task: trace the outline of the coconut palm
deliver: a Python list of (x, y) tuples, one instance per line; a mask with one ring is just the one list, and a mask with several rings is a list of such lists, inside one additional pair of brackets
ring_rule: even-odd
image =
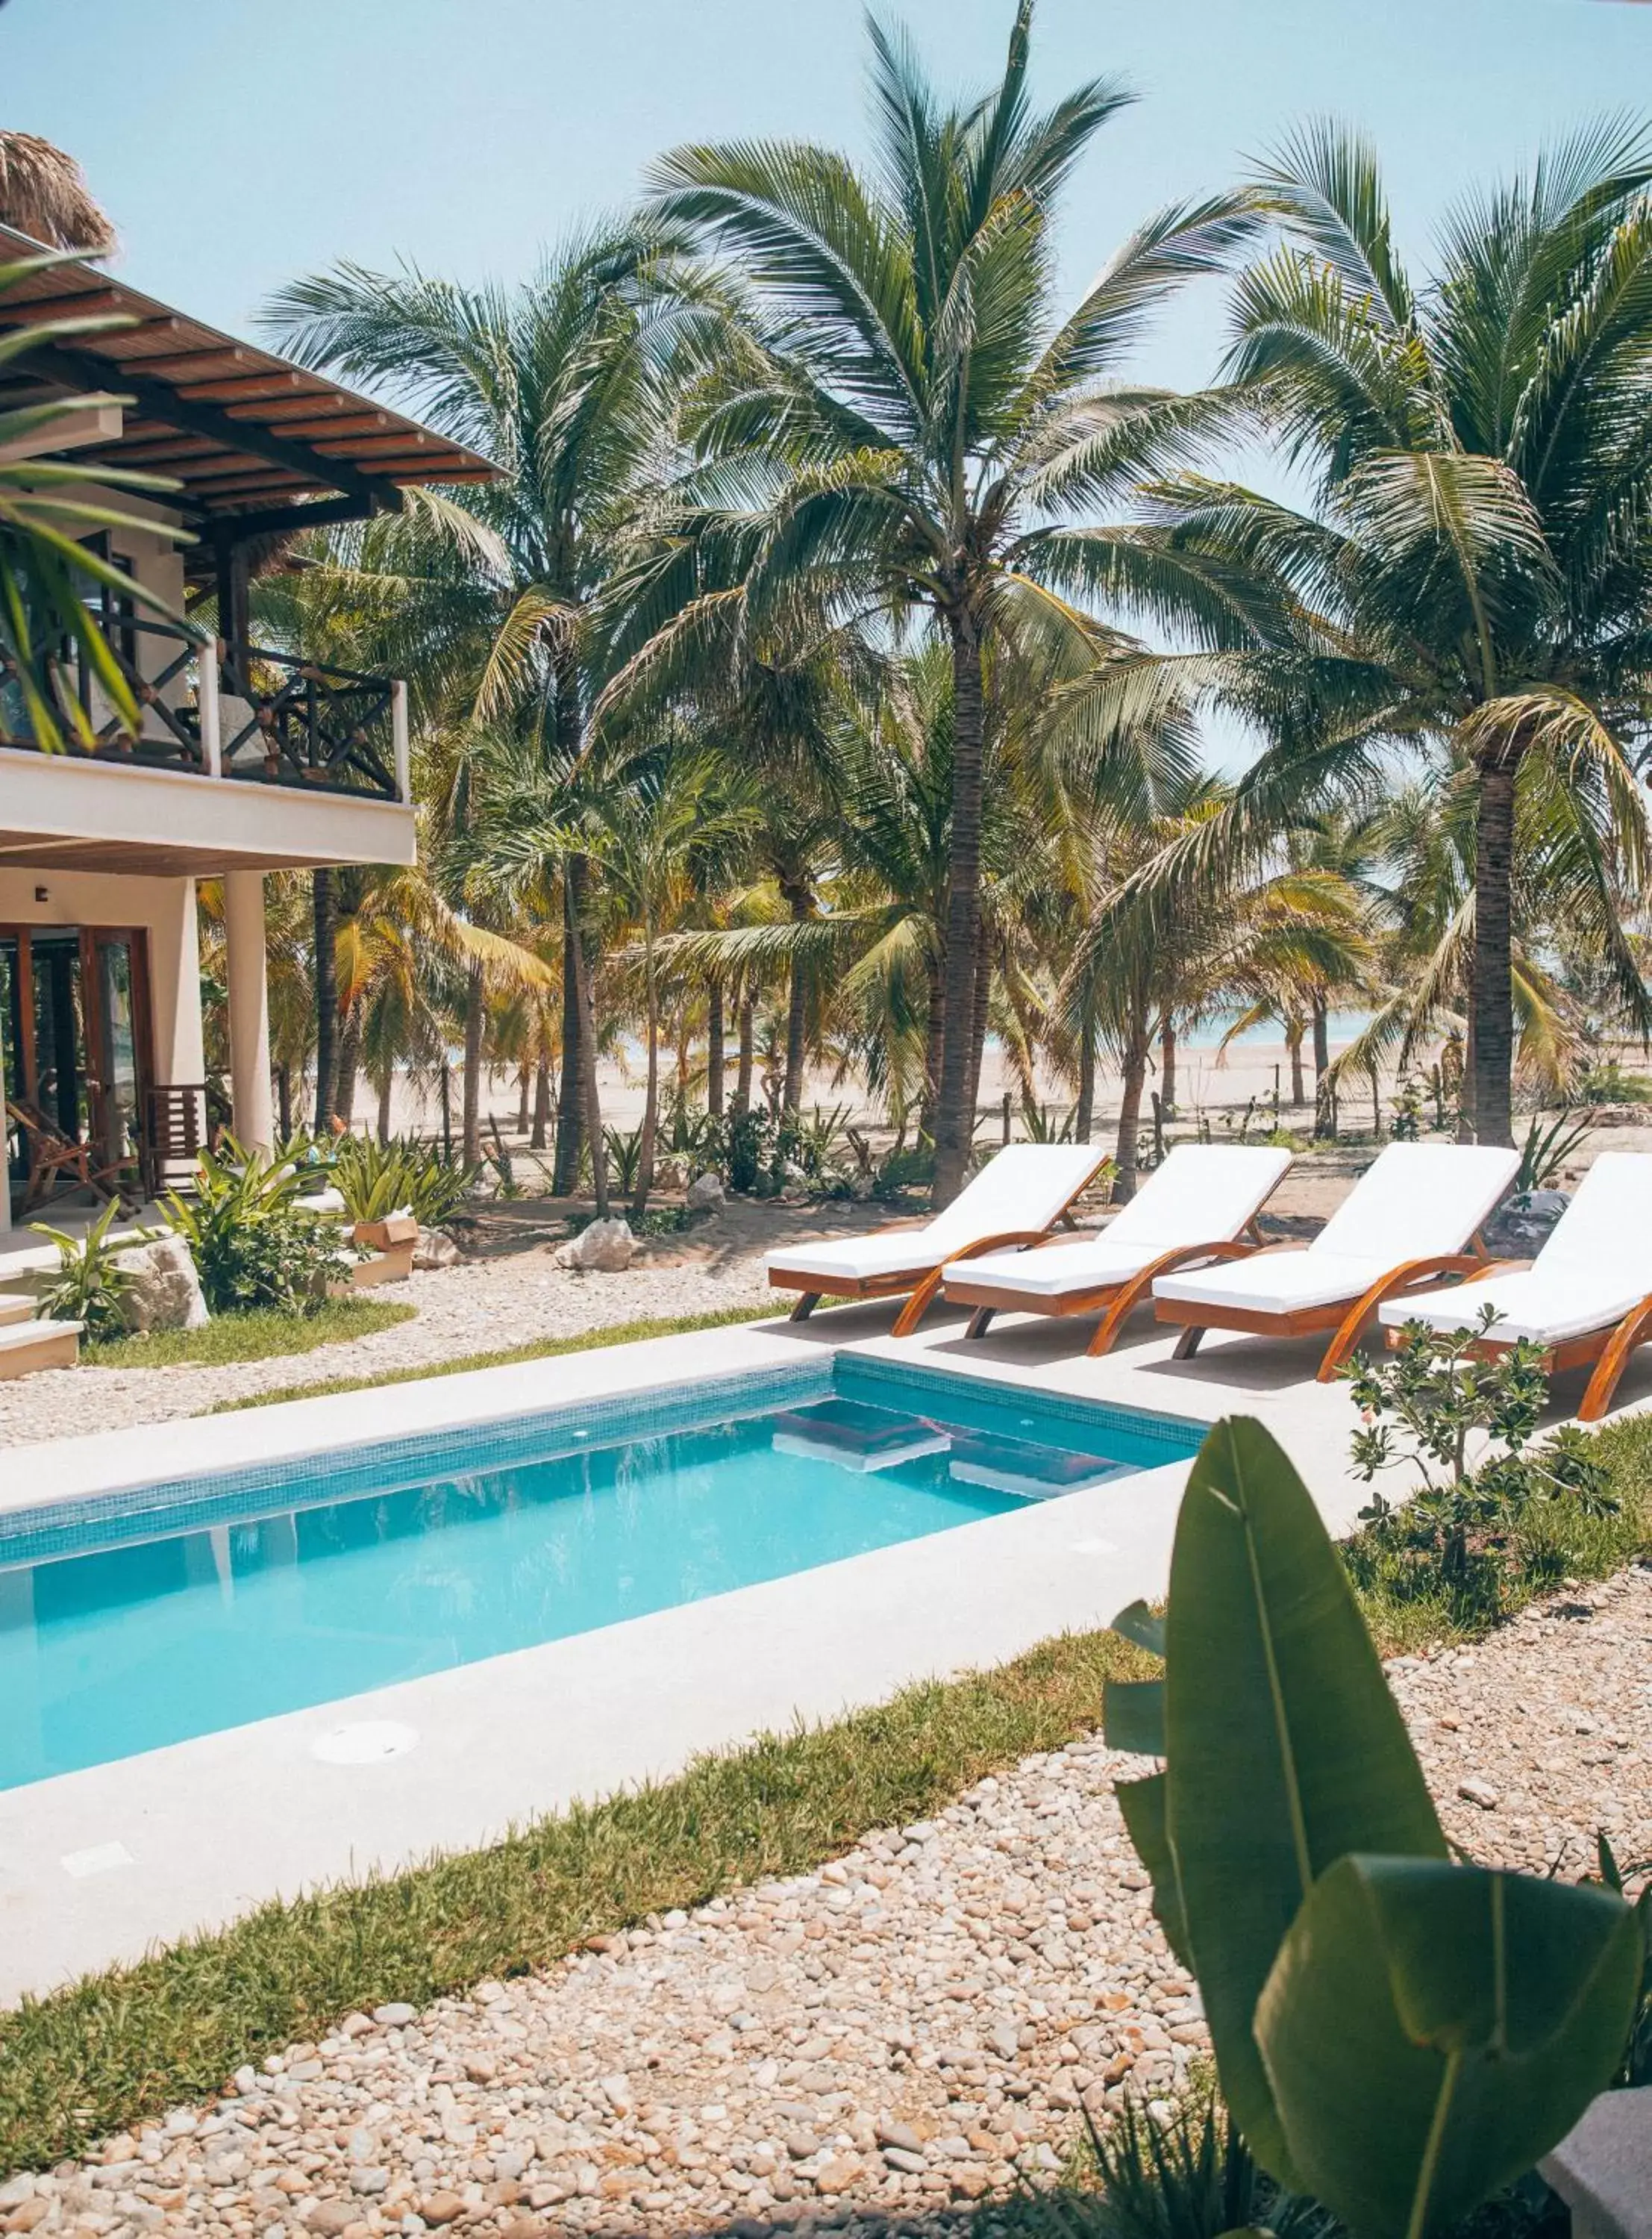
[[(977, 1000), (985, 739), (983, 663), (995, 639), (1090, 631), (1068, 599), (1086, 595), (1103, 573), (1103, 557), (1082, 532), (1058, 524), (1109, 501), (1212, 408), (1108, 382), (1148, 314), (1179, 282), (1213, 265), (1240, 238), (1244, 216), (1230, 196), (1160, 214), (1138, 231), (1078, 304), (1063, 316), (1054, 301), (1053, 210), (1078, 160), (1130, 96), (1117, 81), (1095, 79), (1040, 114), (1028, 97), (1031, 0), (1020, 0), (1001, 82), (982, 98), (949, 103), (935, 92), (900, 37), (872, 29), (875, 169), (868, 174), (817, 145), (755, 141), (677, 149), (654, 167), (651, 208), (665, 221), (692, 228), (747, 290), (748, 312), (690, 395), (681, 425), (698, 464), (683, 483), (654, 605), (639, 612), (715, 620), (733, 599), (748, 616), (928, 613), (951, 652), (955, 708), (936, 1188), (943, 1200), (959, 1187), (970, 1145), (969, 1083)], [(681, 622), (661, 633), (656, 650), (679, 648)]]
[[(639, 482), (653, 462), (663, 413), (658, 386), (669, 335), (693, 309), (693, 288), (654, 238), (632, 228), (601, 228), (562, 243), (526, 286), (466, 288), (407, 268), (385, 275), (346, 263), (279, 291), (266, 322), (292, 355), (396, 394), (435, 426), (497, 462), (500, 481), (465, 491), (458, 501), (488, 541), (454, 570), (448, 522), (433, 555), (414, 528), (397, 549), (394, 531), (375, 594), (395, 611), (397, 568), (427, 587), (412, 648), (422, 657), (399, 671), (492, 732), (514, 726), (541, 754), (541, 813), (584, 771), (589, 708), (601, 674), (595, 614)], [(575, 851), (559, 885), (563, 914), (562, 1075), (554, 1174), (559, 1190), (574, 1186), (593, 1097), (596, 1054), (591, 1020), (581, 1008), (593, 965), (587, 864)]]
[[(1536, 761), (1545, 784), (1601, 795), (1635, 881), (1645, 875), (1644, 822), (1633, 772), (1649, 736), (1647, 581), (1652, 555), (1652, 209), (1648, 143), (1626, 127), (1606, 126), (1551, 149), (1523, 179), (1463, 202), (1446, 224), (1436, 276), (1419, 286), (1403, 270), (1375, 158), (1350, 134), (1324, 124), (1293, 140), (1257, 181), (1284, 237), (1238, 280), (1231, 374), (1314, 488), (1310, 508), (1185, 474), (1164, 479), (1151, 493), (1150, 518), (1132, 539), (1131, 587), (1200, 641), (1195, 650), (1141, 667), (1113, 696), (1116, 714), (1161, 688), (1224, 700), (1261, 724), (1271, 741), (1222, 819), (1188, 850), (1182, 869), (1196, 881), (1222, 848), (1261, 854), (1310, 807), (1368, 807), (1392, 783), (1396, 753), (1422, 754), (1438, 772), (1461, 772), (1473, 800), (1466, 1106), (1480, 1140), (1509, 1142), (1514, 1015), (1513, 928), (1523, 771)], [(1621, 943), (1616, 949), (1626, 999), (1636, 977)]]

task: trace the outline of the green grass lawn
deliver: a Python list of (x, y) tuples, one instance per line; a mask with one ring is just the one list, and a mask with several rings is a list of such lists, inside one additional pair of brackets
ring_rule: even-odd
[(458, 1356), (441, 1362), (389, 1368), (375, 1373), (292, 1385), (219, 1403), (206, 1412), (222, 1413), (310, 1397), (378, 1388), (388, 1385), (437, 1378), (583, 1352), (663, 1336), (744, 1324), (775, 1317), (775, 1306), (736, 1307), (674, 1318), (647, 1318), (581, 1332), (576, 1334), (530, 1340), (516, 1346)]
[[(1151, 1662), (1112, 1634), (1065, 1635), (995, 1671), (910, 1687), (884, 1706), (699, 1760), (679, 1777), (536, 1823), (496, 1846), (290, 1903), (273, 1902), (238, 1922), (0, 2015), (0, 2170), (53, 2163), (98, 2136), (213, 2090), (239, 2064), (321, 2032), (348, 2011), (402, 1998), (417, 2004), (485, 1977), (518, 1973), (554, 1959), (586, 1937), (760, 1878), (802, 1871), (845, 1849), (872, 1828), (929, 1815), (983, 1775), (1096, 1726), (1105, 1679), (1144, 1675)], [(1545, 1507), (1522, 1543), (1504, 1614), (1564, 1580), (1602, 1577), (1652, 1555), (1652, 1418), (1638, 1418), (1600, 1433), (1622, 1508), (1603, 1522)], [(1401, 1598), (1380, 1575), (1357, 1591), (1384, 1653), (1489, 1631), (1485, 1612)], [(645, 1322), (496, 1357), (530, 1358), (687, 1325)]]
[(412, 1319), (417, 1309), (407, 1303), (355, 1296), (328, 1299), (305, 1316), (268, 1308), (216, 1317), (201, 1329), (158, 1331), (86, 1345), (83, 1358), (89, 1365), (109, 1367), (216, 1366), (305, 1353), (322, 1346), (375, 1333)]

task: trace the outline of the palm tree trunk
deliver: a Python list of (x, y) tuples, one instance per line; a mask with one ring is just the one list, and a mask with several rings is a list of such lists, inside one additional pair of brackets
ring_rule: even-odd
[(1087, 1019), (1083, 1027), (1079, 1052), (1078, 1093), (1074, 1117), (1074, 1140), (1086, 1144), (1092, 1139), (1096, 1078), (1096, 1056), (1093, 1026)]
[(315, 1124), (317, 1133), (328, 1133), (335, 1109), (336, 1065), (337, 993), (336, 986), (336, 916), (331, 872), (319, 867), (312, 872), (312, 907), (313, 910), (316, 1026), (316, 1077)]
[(966, 1124), (970, 1152), (972, 1156), (985, 1044), (989, 1025), (992, 967), (991, 943), (986, 925), (983, 921), (978, 949), (975, 987), (971, 1025), (970, 1071), (965, 1100)]
[(1476, 818), (1475, 924), (1471, 988), (1473, 1121), (1476, 1139), (1483, 1145), (1512, 1145), (1512, 1070), (1514, 1053), (1511, 953), (1512, 874), (1517, 752), (1509, 751), (1499, 763), (1480, 767)]
[(345, 1013), (338, 1034), (335, 1106), (337, 1117), (346, 1131), (352, 1127), (363, 1026), (361, 1004), (359, 1000)]
[(534, 1096), (529, 1148), (539, 1150), (546, 1148), (552, 1103), (549, 1061), (541, 1054), (535, 1068)]
[(1380, 1141), (1383, 1133), (1383, 1122), (1379, 1074), (1375, 1066), (1368, 1069), (1368, 1080), (1372, 1102), (1374, 1139)]
[(279, 1124), (282, 1142), (289, 1140), (293, 1133), (293, 1115), (294, 1089), (292, 1068), (289, 1063), (282, 1061), (276, 1069), (276, 1084)]
[(712, 1116), (721, 1117), (725, 1111), (724, 1051), (725, 1029), (724, 997), (720, 983), (713, 982), (708, 991), (707, 1107)]
[(645, 1106), (640, 1144), (637, 1177), (633, 1202), (634, 1216), (641, 1219), (653, 1185), (658, 1126), (660, 1010), (651, 936), (646, 936), (645, 961), (647, 1059)]
[(950, 1202), (962, 1186), (971, 1146), (969, 1096), (980, 914), (980, 858), (985, 729), (981, 655), (978, 623), (966, 608), (950, 614), (953, 684), (953, 756), (944, 979), (944, 1021), (940, 1079), (935, 1123), (936, 1165), (932, 1199), (938, 1208)]
[(789, 992), (786, 1036), (781, 1094), (781, 1114), (789, 1117), (795, 1116), (800, 1107), (806, 1049), (807, 987), (801, 968), (794, 965)]
[(1160, 1035), (1161, 1106), (1166, 1116), (1174, 1113), (1177, 1099), (1178, 1033), (1173, 1017), (1167, 1013), (1161, 1024)]
[(919, 1133), (934, 1139), (943, 1058), (945, 1020), (945, 984), (939, 960), (932, 958), (928, 966), (928, 1001), (926, 1027), (925, 1075), (919, 1113)]
[(1116, 1171), (1111, 1198), (1114, 1203), (1126, 1203), (1135, 1193), (1138, 1158), (1138, 1140), (1150, 1044), (1149, 1026), (1144, 1003), (1130, 1020), (1123, 1053), (1122, 1095), (1115, 1156)]
[(1301, 1109), (1307, 1101), (1303, 1056), (1304, 1031), (1298, 1023), (1287, 1031), (1287, 1046), (1290, 1072), (1290, 1102), (1293, 1109)]
[(590, 1152), (596, 1216), (607, 1219), (610, 1211), (607, 1153), (602, 1131), (597, 1066), (597, 1037), (593, 981), (582, 917), (577, 920), (571, 947), (578, 1013), (579, 1086), (582, 1106), (583, 1135)]
[(750, 1110), (754, 1065), (754, 1018), (756, 998), (755, 990), (748, 987), (741, 993), (738, 1013), (738, 1065), (733, 1110), (735, 1116), (743, 1116)]
[(464, 1020), (464, 1040), (461, 1106), (461, 1157), (466, 1166), (477, 1166), (481, 1161), (480, 1110), (482, 1043), (485, 1018), (483, 974), (481, 962), (472, 962), (468, 971)]
[(581, 1037), (581, 1018), (577, 960), (578, 931), (585, 868), (582, 857), (569, 857), (563, 876), (563, 961), (561, 990), (561, 1069), (552, 1186), (554, 1195), (569, 1196), (577, 1189), (584, 1126)]
[(519, 1103), (515, 1133), (526, 1136), (530, 1124), (530, 1088), (532, 1078), (532, 1067), (525, 1064), (519, 1068)]
[(388, 1065), (378, 1090), (376, 1124), (377, 1139), (381, 1146), (388, 1144), (391, 1139), (393, 1121), (392, 1117), (392, 1096), (394, 1082), (394, 1067)]
[(1313, 1133), (1315, 1139), (1334, 1139), (1335, 1122), (1332, 1093), (1327, 1076), (1330, 1061), (1329, 1046), (1328, 1007), (1324, 995), (1317, 993), (1312, 1000), (1313, 1060), (1315, 1074), (1315, 1114)]

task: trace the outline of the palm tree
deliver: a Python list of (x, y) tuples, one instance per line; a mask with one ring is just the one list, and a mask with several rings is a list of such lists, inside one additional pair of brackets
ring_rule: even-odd
[(934, 92), (901, 38), (872, 28), (876, 171), (864, 176), (844, 156), (813, 145), (765, 142), (680, 149), (654, 167), (651, 208), (662, 221), (687, 227), (726, 260), (748, 301), (688, 399), (681, 426), (697, 463), (679, 488), (680, 541), (667, 541), (654, 619), (696, 614), (720, 626), (731, 597), (758, 620), (926, 611), (950, 649), (955, 714), (937, 1139), (937, 1196), (943, 1201), (959, 1187), (970, 1146), (969, 1090), (980, 940), (985, 657), (996, 639), (1078, 634), (1089, 650), (1093, 626), (1067, 602), (1101, 579), (1107, 548), (1059, 522), (1107, 500), (1213, 409), (1108, 383), (1149, 311), (1183, 280), (1213, 265), (1241, 236), (1244, 213), (1231, 196), (1158, 215), (1132, 236), (1078, 305), (1063, 316), (1055, 305), (1052, 225), (1062, 188), (1098, 130), (1131, 97), (1118, 82), (1096, 79), (1038, 114), (1026, 88), (1032, 0), (1020, 0), (1001, 82), (984, 98), (949, 103)]
[(1336, 127), (1318, 126), (1292, 141), (1257, 182), (1285, 237), (1237, 282), (1231, 374), (1315, 489), (1311, 508), (1184, 474), (1161, 482), (1131, 544), (1129, 581), (1198, 641), (1196, 650), (1142, 666), (1115, 703), (1133, 709), (1157, 688), (1226, 701), (1261, 724), (1272, 742), (1238, 787), (1231, 813), (1188, 851), (1183, 869), (1199, 878), (1222, 848), (1264, 852), (1282, 827), (1326, 805), (1364, 808), (1391, 783), (1397, 753), (1423, 754), (1436, 770), (1464, 772), (1474, 812), (1466, 1106), (1481, 1141), (1510, 1141), (1514, 995), (1512, 936), (1523, 771), (1533, 761), (1562, 788), (1592, 787), (1605, 798), (1635, 882), (1644, 876), (1643, 827), (1634, 771), (1649, 734), (1647, 580), (1652, 553), (1652, 161), (1640, 133), (1606, 126), (1552, 149), (1524, 179), (1463, 203), (1447, 223), (1436, 276), (1417, 287), (1399, 264), (1382, 183), (1370, 149)]
[[(415, 535), (389, 553), (381, 592), (401, 569), (431, 591), (417, 609), (411, 681), (494, 732), (514, 724), (540, 754), (541, 813), (585, 772), (589, 708), (601, 677), (597, 610), (640, 481), (652, 464), (664, 415), (659, 383), (669, 334), (693, 302), (693, 288), (650, 236), (632, 228), (604, 228), (562, 244), (530, 283), (514, 290), (434, 280), (410, 267), (383, 275), (347, 263), (279, 291), (266, 322), (292, 355), (397, 393), (434, 425), (497, 462), (501, 477), (459, 498), (479, 536), (456, 569)], [(575, 850), (560, 883), (563, 919), (561, 1077), (554, 1186), (574, 1188), (594, 1095), (596, 1049), (582, 995), (593, 970), (589, 865)]]

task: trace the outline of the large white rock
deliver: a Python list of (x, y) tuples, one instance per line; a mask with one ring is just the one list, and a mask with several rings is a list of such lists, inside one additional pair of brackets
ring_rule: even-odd
[(594, 1220), (556, 1252), (556, 1263), (565, 1269), (587, 1272), (623, 1272), (630, 1266), (637, 1242), (623, 1217)]
[(708, 1171), (699, 1174), (690, 1185), (686, 1194), (687, 1208), (692, 1212), (714, 1212), (722, 1209), (726, 1200), (725, 1188), (720, 1178), (715, 1172)]
[(414, 1253), (413, 1263), (415, 1269), (439, 1269), (451, 1267), (460, 1263), (462, 1254), (452, 1236), (443, 1228), (420, 1230)]
[(111, 1266), (129, 1279), (119, 1301), (124, 1326), (135, 1332), (164, 1329), (191, 1329), (205, 1326), (210, 1319), (193, 1258), (183, 1237), (166, 1234), (145, 1244), (129, 1247), (113, 1254)]

